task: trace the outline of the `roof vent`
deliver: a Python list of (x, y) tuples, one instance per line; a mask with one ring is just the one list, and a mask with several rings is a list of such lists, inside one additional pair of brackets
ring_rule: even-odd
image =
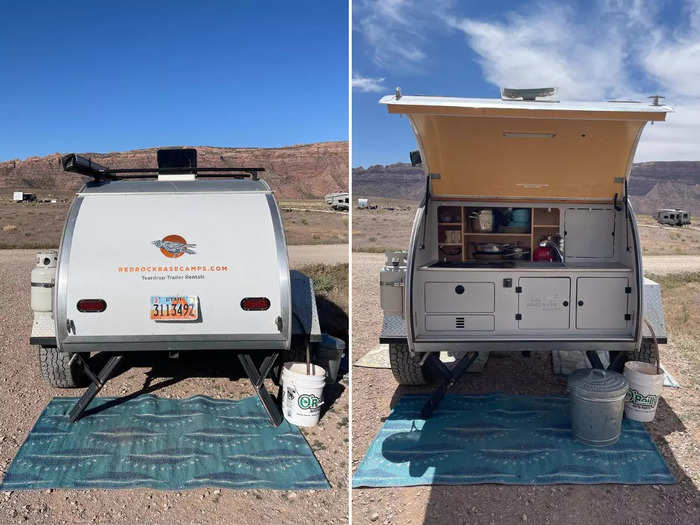
[(527, 101), (537, 101), (558, 102), (558, 88), (551, 87), (553, 88), (537, 88), (521, 89), (501, 88), (501, 97), (503, 100), (514, 101), (518, 100)]
[[(197, 166), (197, 150), (193, 148), (173, 148), (171, 149), (159, 149), (157, 152), (158, 174), (158, 180), (165, 181), (190, 180), (194, 180)], [(193, 170), (189, 173), (182, 170)]]

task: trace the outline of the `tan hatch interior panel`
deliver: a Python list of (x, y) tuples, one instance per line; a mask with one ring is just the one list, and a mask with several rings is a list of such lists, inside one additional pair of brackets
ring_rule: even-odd
[[(639, 111), (577, 111), (557, 110), (557, 105), (532, 102), (533, 109), (498, 107), (449, 107), (418, 103), (403, 104), (403, 97), (400, 102), (385, 101), (390, 113), (406, 114), (410, 118), (422, 156), (423, 167), (431, 176), (432, 194), (436, 197), (474, 197), (504, 199), (581, 200), (611, 202), (615, 194), (623, 195), (621, 178), (628, 177), (639, 137), (646, 122), (666, 119), (663, 112), (648, 112), (641, 106)], [(431, 97), (406, 97), (415, 100)]]

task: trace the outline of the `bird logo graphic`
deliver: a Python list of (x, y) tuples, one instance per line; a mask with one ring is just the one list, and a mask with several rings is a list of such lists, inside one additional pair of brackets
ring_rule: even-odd
[(167, 235), (161, 240), (152, 241), (151, 244), (159, 248), (162, 254), (170, 258), (176, 258), (180, 257), (184, 254), (194, 254), (196, 253), (192, 248), (196, 247), (196, 244), (188, 244), (182, 236), (178, 235)]

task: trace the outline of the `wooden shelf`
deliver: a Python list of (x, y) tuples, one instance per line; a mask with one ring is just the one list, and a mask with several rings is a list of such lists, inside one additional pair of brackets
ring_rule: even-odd
[(475, 232), (465, 232), (464, 235), (467, 236), (481, 236), (504, 237), (530, 237), (532, 233), (510, 233), (496, 232), (492, 233), (482, 232), (479, 233)]
[(453, 243), (439, 242), (438, 245), (441, 246), (457, 246), (461, 247), (462, 245), (462, 243)]
[(533, 225), (533, 228), (559, 228), (560, 225), (559, 224), (555, 224), (547, 225), (541, 224), (543, 225)]
[(449, 222), (445, 223), (441, 222), (437, 224), (439, 225), (437, 226), (456, 226), (461, 227), (462, 223), (460, 222)]

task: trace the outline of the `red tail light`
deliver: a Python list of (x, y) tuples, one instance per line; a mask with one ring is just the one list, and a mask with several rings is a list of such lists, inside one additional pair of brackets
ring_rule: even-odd
[(241, 301), (241, 309), (248, 311), (263, 311), (269, 309), (270, 305), (269, 299), (264, 297), (251, 297), (245, 298)]
[(77, 306), (78, 311), (83, 312), (102, 312), (106, 310), (107, 305), (105, 301), (101, 299), (83, 299), (78, 301)]

